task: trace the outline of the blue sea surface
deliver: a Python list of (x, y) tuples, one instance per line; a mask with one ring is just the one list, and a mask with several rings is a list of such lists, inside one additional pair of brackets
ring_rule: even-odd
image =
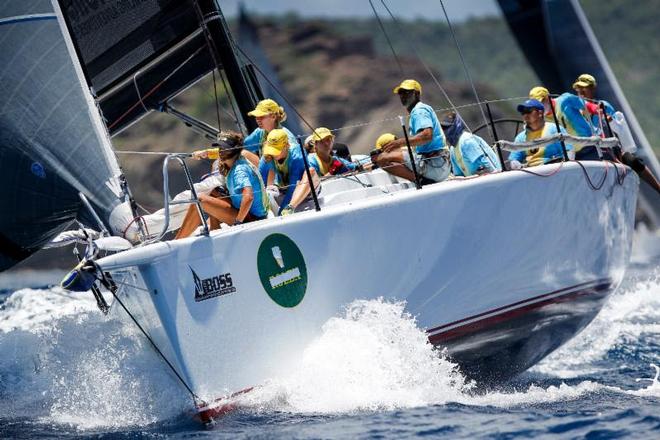
[(192, 418), (191, 403), (139, 332), (116, 312), (103, 317), (89, 294), (71, 294), (46, 284), (62, 274), (40, 273), (0, 278), (0, 438), (296, 438), (345, 438), (368, 439), (421, 437), (458, 439), (571, 438), (602, 439), (621, 438), (660, 439), (660, 386), (656, 364), (660, 366), (660, 259), (657, 255), (634, 260), (621, 287), (610, 299), (593, 323), (562, 348), (511, 383), (487, 386), (464, 379), (450, 362), (424, 342), (424, 334), (402, 310), (402, 304), (375, 301), (350, 305), (345, 314), (328, 321), (320, 338), (306, 350), (306, 370), (292, 372), (291, 377), (275, 378), (243, 401), (241, 408), (219, 419), (213, 427), (204, 427)]

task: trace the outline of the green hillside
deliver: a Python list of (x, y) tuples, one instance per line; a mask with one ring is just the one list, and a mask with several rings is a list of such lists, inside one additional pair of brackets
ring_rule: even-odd
[[(633, 2), (625, 0), (582, 0), (581, 4), (620, 83), (656, 153), (660, 152), (660, 126), (656, 122), (660, 117), (660, 92), (656, 85), (660, 83), (660, 27), (658, 23), (660, 3), (656, 0), (641, 0)], [(472, 19), (454, 26), (473, 79), (481, 84), (487, 84), (497, 96), (492, 96), (486, 91), (479, 91), (483, 98), (523, 96), (538, 80), (519, 49), (504, 20), (499, 17)], [(414, 54), (413, 47), (427, 63), (439, 71), (446, 80), (465, 81), (465, 76), (448, 28), (444, 22), (431, 22), (423, 20), (403, 23), (402, 30), (392, 21), (383, 20), (397, 54)], [(395, 62), (390, 49), (377, 21), (373, 20), (333, 20), (333, 28), (344, 35), (371, 35), (378, 52)]]

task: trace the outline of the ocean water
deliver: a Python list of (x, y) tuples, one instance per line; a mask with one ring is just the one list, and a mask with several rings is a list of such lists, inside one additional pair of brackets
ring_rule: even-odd
[(191, 403), (144, 339), (129, 322), (113, 315), (102, 316), (90, 294), (72, 294), (55, 287), (44, 287), (61, 274), (41, 272), (0, 277), (0, 385), (0, 438), (344, 438), (517, 438), (660, 438), (660, 256), (646, 249), (648, 242), (639, 244), (624, 283), (589, 327), (530, 371), (510, 383), (487, 387), (464, 378), (450, 361), (427, 344), (425, 335), (401, 304), (382, 301), (356, 301), (325, 324), (321, 336), (308, 347), (299, 369), (286, 377), (277, 377), (240, 399), (240, 409), (218, 420), (213, 427), (204, 427), (191, 419)]

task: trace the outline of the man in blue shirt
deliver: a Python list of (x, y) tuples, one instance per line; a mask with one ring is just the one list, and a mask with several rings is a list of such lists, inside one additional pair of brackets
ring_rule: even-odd
[[(392, 91), (399, 96), (402, 104), (410, 114), (409, 123), (409, 140), (411, 147), (415, 147), (413, 158), (417, 171), (424, 183), (440, 182), (446, 179), (450, 173), (449, 154), (439, 122), (434, 110), (428, 105), (421, 101), (422, 86), (415, 79), (406, 79)], [(382, 153), (375, 155), (374, 159), (379, 167), (394, 175), (411, 181), (415, 181), (410, 155), (408, 151), (405, 138), (400, 138), (391, 141), (382, 147)]]
[[(612, 118), (616, 111), (612, 105), (608, 102), (603, 100), (597, 100), (596, 95), (597, 81), (591, 74), (581, 74), (573, 84), (574, 90), (583, 98), (593, 105), (593, 108), (588, 107), (595, 125), (598, 127), (607, 123), (601, 120), (601, 111), (599, 105), (593, 103), (603, 103), (605, 111), (605, 117)], [(625, 164), (629, 166), (645, 181), (660, 194), (660, 183), (645, 163), (643, 159), (631, 152), (615, 151), (611, 152), (616, 156)], [(607, 150), (604, 157), (608, 156)]]
[(441, 124), (447, 142), (451, 147), (451, 162), (454, 176), (471, 176), (492, 173), (496, 171), (501, 171), (501, 166), (495, 153), (491, 147), (480, 137), (471, 133), (467, 130), (462, 118), (453, 111), (446, 115)]

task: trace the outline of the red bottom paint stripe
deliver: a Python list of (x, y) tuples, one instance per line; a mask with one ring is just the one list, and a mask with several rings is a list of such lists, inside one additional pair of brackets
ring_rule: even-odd
[(600, 280), (595, 283), (587, 283), (561, 290), (566, 292), (566, 293), (546, 299), (542, 298), (561, 292), (561, 291), (554, 292), (536, 297), (541, 299), (533, 303), (528, 303), (528, 301), (523, 301), (524, 305), (483, 319), (457, 326), (445, 331), (437, 331), (437, 330), (453, 326), (457, 324), (512, 307), (520, 303), (515, 303), (511, 305), (502, 307), (470, 317), (444, 325), (436, 327), (427, 333), (436, 332), (430, 335), (428, 340), (435, 345), (453, 339), (483, 330), (494, 325), (516, 318), (532, 311), (555, 303), (568, 302), (573, 300), (577, 297), (598, 293), (610, 289), (612, 285), (612, 280)]

